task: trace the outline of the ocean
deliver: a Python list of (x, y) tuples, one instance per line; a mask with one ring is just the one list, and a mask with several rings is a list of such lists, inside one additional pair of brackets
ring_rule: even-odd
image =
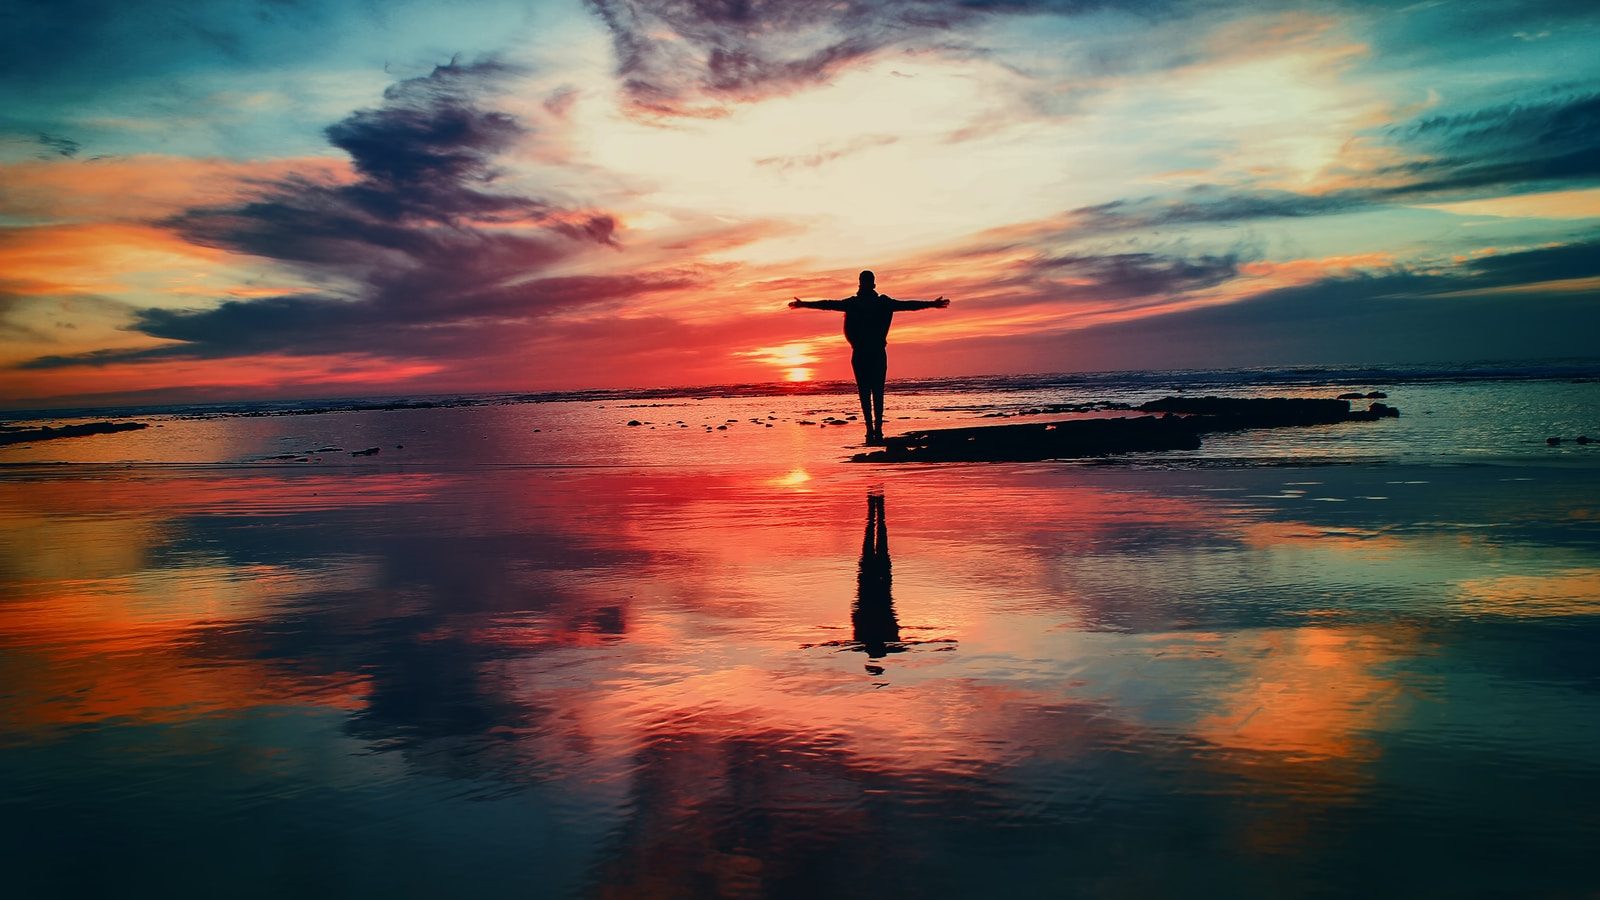
[(149, 423), (144, 430), (0, 446), (0, 850), (9, 896), (441, 897), (500, 891), (539, 897), (1097, 897), (1592, 896), (1600, 887), (1590, 859), (1600, 828), (1600, 448), (1600, 402), (1600, 363), (1011, 377), (891, 383), (886, 431), (1108, 415), (1166, 394), (1324, 397), (1382, 392), (1399, 419), (1207, 436), (1200, 450), (1021, 464), (878, 465), (850, 462), (864, 437), (853, 393), (837, 385), (385, 398), (8, 414), (9, 428), (119, 419)]
[[(324, 466), (691, 465), (718, 468), (769, 464), (774, 453), (810, 463), (842, 458), (860, 450), (859, 406), (851, 383), (831, 382), (627, 390), (357, 398), (0, 412), (0, 425), (32, 427), (108, 420), (137, 420), (154, 426), (143, 432), (0, 447), (0, 466), (42, 463), (102, 463), (243, 465), (291, 461)], [(1218, 371), (969, 377), (892, 382), (885, 430), (889, 435), (919, 429), (1137, 414), (1098, 406), (1105, 404), (1135, 405), (1165, 396), (1323, 397), (1376, 392), (1403, 411), (1398, 422), (1258, 432), (1210, 439), (1200, 452), (1133, 456), (1120, 461), (1146, 465), (1255, 465), (1294, 461), (1585, 464), (1592, 454), (1570, 441), (1587, 431), (1600, 441), (1600, 363), (1567, 362), (1513, 365), (1305, 368)], [(375, 446), (381, 454), (353, 463), (347, 454)], [(1546, 439), (1563, 436), (1568, 440), (1552, 448)], [(709, 430), (714, 440), (690, 440)]]

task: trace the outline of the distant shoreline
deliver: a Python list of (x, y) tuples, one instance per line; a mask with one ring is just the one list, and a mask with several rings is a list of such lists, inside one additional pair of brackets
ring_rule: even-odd
[[(1558, 360), (1388, 366), (1307, 366), (1270, 368), (960, 376), (890, 380), (891, 392), (909, 394), (1065, 389), (1164, 393), (1200, 390), (1211, 392), (1279, 386), (1301, 388), (1392, 385), (1470, 381), (1600, 381), (1600, 359)], [(361, 397), (107, 405), (0, 410), (0, 421), (40, 421), (100, 417), (174, 416), (184, 418), (217, 418), (308, 415), (324, 413), (448, 408), (570, 402), (696, 400), (750, 397), (855, 395), (852, 381), (817, 381), (800, 383), (776, 382), (745, 384), (525, 392), (479, 392), (427, 395), (381, 395)]]

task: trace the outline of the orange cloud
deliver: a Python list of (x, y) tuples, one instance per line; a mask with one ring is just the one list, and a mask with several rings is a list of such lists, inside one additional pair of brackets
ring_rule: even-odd
[(1461, 215), (1565, 219), (1600, 218), (1600, 188), (1563, 190), (1480, 199), (1451, 203), (1427, 205), (1423, 208), (1437, 209)]
[(292, 176), (332, 182), (348, 181), (352, 176), (347, 161), (331, 157), (306, 157), (256, 161), (237, 161), (154, 155), (142, 155), (107, 159), (28, 161), (0, 165), (0, 180), (7, 188), (0, 196), (0, 216), (58, 222), (97, 220), (146, 221), (174, 215), (190, 208), (234, 202), (259, 184)]
[(133, 307), (169, 307), (228, 297), (271, 296), (304, 292), (306, 285), (276, 279), (264, 284), (254, 271), (255, 263), (227, 252), (190, 243), (162, 228), (140, 223), (108, 221), (91, 223), (47, 225), (0, 230), (0, 287), (14, 299), (4, 318), (21, 335), (0, 336), (0, 365), (47, 355), (69, 356), (92, 351), (157, 346), (157, 340), (123, 330)]
[(327, 387), (392, 386), (405, 384), (445, 370), (444, 364), (353, 354), (308, 356), (258, 355), (216, 360), (159, 360), (51, 369), (15, 369), (0, 371), (0, 394), (46, 400), (55, 397), (125, 394), (155, 391), (170, 391), (204, 395), (207, 391), (227, 389), (230, 396), (273, 396), (283, 392)]
[(1276, 261), (1263, 261), (1242, 263), (1240, 269), (1241, 273), (1254, 277), (1268, 279), (1271, 288), (1311, 282), (1330, 277), (1344, 276), (1363, 269), (1387, 268), (1395, 264), (1394, 254), (1386, 252), (1370, 252), (1370, 253)]
[(110, 295), (134, 289), (133, 277), (141, 273), (181, 271), (207, 265), (227, 255), (222, 251), (194, 245), (160, 228), (138, 224), (104, 222), (88, 224), (57, 225), (11, 229), (0, 232), (0, 266), (12, 292), (27, 295), (89, 294)]

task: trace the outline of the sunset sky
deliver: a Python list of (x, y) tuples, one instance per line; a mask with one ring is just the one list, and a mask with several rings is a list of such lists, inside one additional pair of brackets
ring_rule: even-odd
[(343, 3), (312, 0), (12, 0), (0, 33), (0, 407), (205, 399), (684, 385), (849, 377), (837, 313), (785, 309), (789, 297), (845, 297), (864, 267), (896, 298), (952, 297), (950, 309), (901, 314), (891, 340), (891, 377), (1154, 368), (1489, 360), (1600, 356), (1600, 7), (1561, 0), (1228, 3), (1175, 0), (639, 0)]

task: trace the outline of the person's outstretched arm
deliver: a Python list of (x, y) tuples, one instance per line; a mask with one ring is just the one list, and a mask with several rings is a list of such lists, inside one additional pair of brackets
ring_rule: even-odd
[(916, 310), (932, 308), (944, 308), (949, 306), (951, 301), (947, 298), (941, 296), (933, 300), (922, 301), (916, 300), (891, 300), (893, 308), (897, 310)]
[(797, 297), (787, 305), (790, 309), (809, 308), (843, 311), (847, 309), (846, 302), (842, 300), (829, 300), (805, 301)]

